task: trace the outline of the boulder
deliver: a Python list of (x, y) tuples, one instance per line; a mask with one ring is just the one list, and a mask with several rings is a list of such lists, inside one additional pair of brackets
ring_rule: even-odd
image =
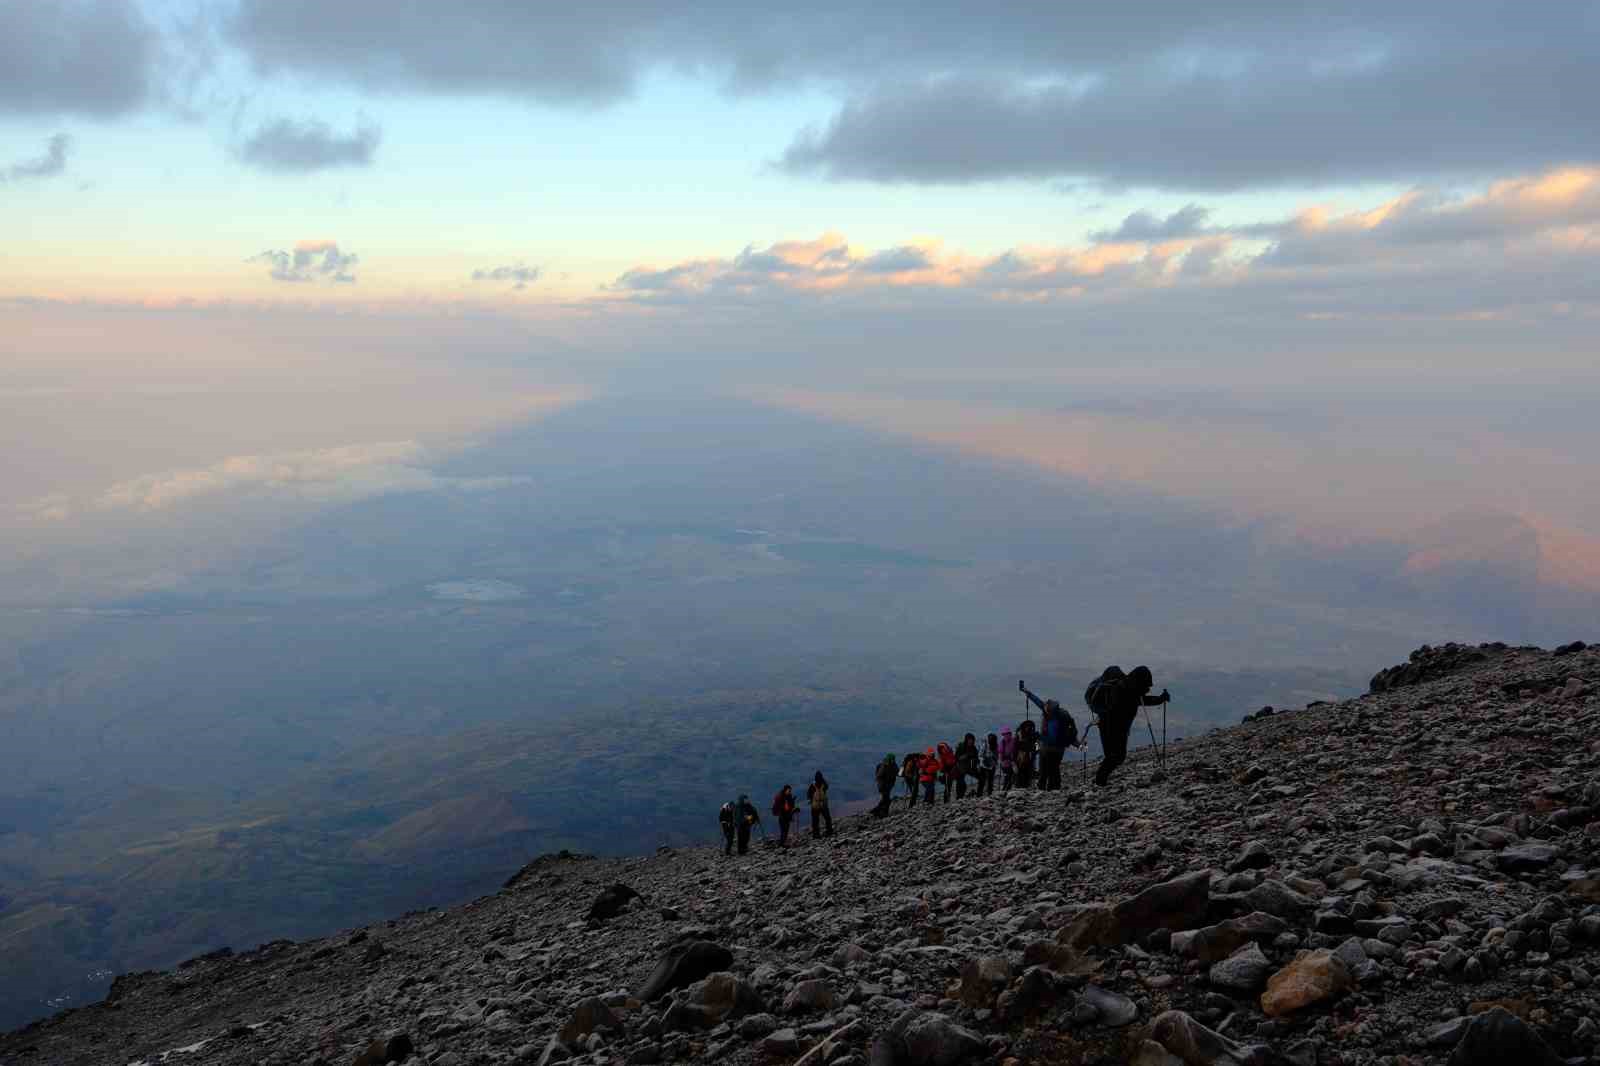
[(716, 1023), (762, 1011), (764, 1005), (760, 996), (752, 986), (730, 972), (720, 971), (690, 985), (684, 997), (686, 1001), (704, 1009)]
[(644, 1002), (650, 1002), (675, 989), (685, 987), (713, 973), (726, 970), (732, 965), (733, 957), (729, 950), (713, 942), (702, 940), (690, 940), (673, 945), (667, 950), (637, 994), (637, 998)]
[(1208, 979), (1212, 985), (1238, 993), (1253, 994), (1264, 986), (1272, 969), (1272, 963), (1255, 943), (1249, 944), (1211, 967), (1208, 973)]
[(1255, 911), (1243, 916), (1199, 929), (1173, 934), (1171, 946), (1176, 954), (1194, 958), (1207, 965), (1222, 961), (1249, 942), (1269, 942), (1289, 929), (1287, 923), (1275, 916), (1261, 911)]
[(998, 993), (1004, 990), (1011, 977), (1011, 970), (1008, 960), (1002, 956), (990, 956), (969, 961), (962, 968), (960, 992), (960, 1000), (964, 1005), (977, 1009), (991, 1007)]
[(1303, 923), (1310, 919), (1316, 910), (1316, 902), (1279, 881), (1267, 880), (1244, 893), (1243, 901), (1251, 910), (1263, 912), (1291, 922)]
[(1307, 1006), (1339, 996), (1353, 987), (1354, 979), (1343, 961), (1330, 950), (1302, 951), (1294, 961), (1271, 976), (1260, 1001), (1263, 1011), (1270, 1017), (1279, 1017)]
[(1546, 868), (1560, 856), (1560, 849), (1554, 845), (1535, 843), (1526, 843), (1506, 848), (1495, 856), (1495, 864), (1502, 871), (1508, 873), (1536, 873)]
[(738, 1035), (748, 1041), (752, 1041), (762, 1039), (777, 1030), (778, 1026), (776, 1018), (770, 1013), (755, 1013), (742, 1019), (737, 1028)]
[(1119, 924), (1114, 909), (1110, 905), (1092, 904), (1080, 908), (1069, 920), (1057, 936), (1058, 942), (1078, 951), (1094, 947), (1110, 947), (1122, 943)]
[(616, 1033), (623, 1030), (623, 1023), (601, 998), (592, 996), (580, 1001), (575, 1007), (572, 1015), (559, 1032), (560, 1041), (570, 1046), (575, 1045), (598, 1029), (604, 1028)]
[(798, 1053), (800, 1046), (798, 1032), (792, 1028), (784, 1028), (772, 1032), (763, 1039), (760, 1046), (762, 1051), (775, 1057), (789, 1057)]
[(1227, 867), (1229, 873), (1236, 873), (1249, 869), (1260, 869), (1273, 865), (1274, 859), (1271, 850), (1265, 842), (1256, 840), (1246, 844), (1239, 855)]
[(989, 1048), (981, 1036), (957, 1024), (947, 1016), (937, 1012), (913, 1010), (901, 1015), (888, 1031), (890, 1049), (893, 1053), (896, 1066), (952, 1066), (987, 1054)]
[(1505, 1009), (1497, 1007), (1472, 1018), (1450, 1056), (1448, 1066), (1503, 1066), (1508, 1063), (1520, 1066), (1562, 1066), (1564, 1060), (1551, 1049), (1533, 1028)]
[(628, 886), (620, 883), (616, 883), (602, 891), (592, 903), (586, 918), (593, 923), (602, 923), (617, 915), (635, 898), (639, 898), (639, 894)]
[(1210, 871), (1201, 870), (1155, 885), (1117, 904), (1112, 910), (1118, 943), (1126, 943), (1140, 940), (1157, 929), (1182, 930), (1202, 924), (1206, 920), (1209, 897)]
[(1138, 1007), (1132, 999), (1114, 992), (1089, 984), (1082, 990), (1079, 1003), (1092, 1008), (1099, 1023), (1112, 1028), (1119, 1028), (1132, 1023), (1138, 1016)]
[(834, 967), (841, 970), (853, 965), (863, 964), (871, 961), (873, 954), (857, 943), (852, 942), (844, 945), (835, 951), (831, 957), (831, 962)]
[(831, 1010), (835, 1004), (835, 994), (828, 981), (820, 979), (812, 979), (799, 982), (793, 987), (785, 998), (783, 1007), (784, 1013), (793, 1014), (814, 1011)]
[(1206, 1027), (1182, 1011), (1170, 1010), (1157, 1017), (1152, 1024), (1150, 1037), (1187, 1066), (1266, 1066), (1274, 1060), (1271, 1051), (1263, 1045), (1242, 1045)]

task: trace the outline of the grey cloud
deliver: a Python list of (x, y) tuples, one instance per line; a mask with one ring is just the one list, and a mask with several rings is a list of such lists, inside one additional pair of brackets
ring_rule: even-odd
[(0, 114), (41, 115), (77, 115), (101, 118), (120, 116), (137, 109), (149, 99), (160, 43), (158, 34), (133, 0), (0, 0)]
[(1210, 214), (1210, 210), (1197, 204), (1189, 204), (1163, 219), (1147, 210), (1139, 210), (1127, 215), (1117, 229), (1100, 231), (1090, 234), (1094, 240), (1107, 243), (1124, 242), (1144, 242), (1182, 239), (1201, 235), (1207, 232), (1206, 221)]
[(382, 134), (376, 125), (364, 123), (347, 135), (336, 134), (327, 123), (313, 120), (300, 122), (289, 119), (279, 119), (263, 125), (238, 148), (238, 155), (244, 162), (265, 170), (281, 173), (305, 173), (346, 166), (367, 166), (371, 164)]
[(20, 161), (0, 170), (0, 181), (14, 181), (58, 176), (64, 172), (68, 156), (72, 146), (71, 138), (62, 132), (48, 139), (45, 153), (37, 158)]
[(898, 182), (957, 182), (1025, 178), (1201, 190), (1484, 173), (1600, 158), (1600, 134), (1584, 101), (1600, 96), (1600, 9), (1591, 3), (1528, 5), (1496, 0), (1463, 0), (1447, 5), (1400, 5), (1363, 0), (1332, 6), (1225, 0), (1205, 4), (1156, 2), (1092, 5), (893, 0), (873, 5), (826, 0), (798, 9), (757, 9), (729, 0), (560, 6), (465, 0), (445, 8), (367, 0), (243, 0), (225, 34), (258, 69), (387, 90), (503, 95), (559, 105), (604, 106), (628, 97), (653, 72), (712, 78), (734, 93), (817, 87), (847, 99), (828, 122), (797, 137), (779, 162), (787, 170), (830, 178)]
[(860, 264), (859, 269), (872, 274), (891, 274), (917, 271), (931, 268), (934, 264), (927, 249), (911, 246), (901, 246), (876, 253), (868, 257)]
[(291, 250), (269, 249), (249, 258), (246, 262), (265, 262), (269, 268), (269, 277), (275, 281), (290, 283), (308, 283), (322, 281), (337, 283), (353, 283), (357, 280), (351, 269), (359, 262), (356, 254), (342, 252), (335, 241), (302, 241)]
[(514, 289), (523, 289), (538, 279), (542, 272), (540, 268), (518, 264), (487, 269), (478, 269), (473, 271), (472, 280), (476, 282), (511, 282)]

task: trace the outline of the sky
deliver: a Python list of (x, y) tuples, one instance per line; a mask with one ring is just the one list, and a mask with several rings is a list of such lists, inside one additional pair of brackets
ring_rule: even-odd
[(0, 537), (24, 554), (116, 530), (118, 520), (263, 485), (308, 501), (442, 485), (431, 461), (502, 425), (615, 391), (711, 390), (1055, 472), (1199, 499), (1318, 538), (1414, 537), (1422, 562), (1481, 547), (1436, 544), (1440, 515), (1501, 512), (1538, 531), (1557, 579), (1600, 587), (1600, 509), (1593, 474), (1600, 296), (1600, 3), (1145, 3), (606, 4), (271, 0), (0, 0), (0, 446), (25, 460), (0, 471)]

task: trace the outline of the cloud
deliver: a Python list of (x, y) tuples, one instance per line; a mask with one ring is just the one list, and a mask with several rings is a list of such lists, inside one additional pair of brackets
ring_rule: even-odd
[(238, 157), (248, 164), (270, 172), (296, 174), (349, 166), (370, 166), (381, 139), (381, 130), (374, 124), (364, 123), (346, 135), (337, 134), (325, 123), (314, 120), (299, 122), (284, 118), (263, 124), (237, 150)]
[(540, 268), (517, 264), (486, 269), (475, 269), (471, 275), (473, 282), (511, 282), (513, 289), (521, 290), (537, 280), (542, 272)]
[(31, 116), (73, 115), (97, 118), (119, 117), (138, 109), (151, 97), (154, 70), (160, 53), (159, 35), (133, 0), (0, 0), (0, 114)]
[(0, 182), (5, 182), (58, 176), (65, 171), (68, 156), (72, 147), (71, 137), (64, 133), (57, 133), (48, 139), (45, 153), (37, 158), (18, 162), (0, 170)]
[[(320, 502), (347, 500), (394, 493), (444, 490), (491, 491), (522, 483), (525, 479), (510, 477), (468, 478), (443, 477), (426, 468), (430, 450), (414, 440), (359, 444), (323, 449), (228, 457), (210, 466), (145, 475), (112, 485), (95, 500), (97, 508), (110, 510), (160, 511), (204, 497), (245, 492), (287, 495)], [(59, 497), (52, 497), (55, 506), (65, 506)]]
[(1206, 222), (1211, 212), (1207, 208), (1192, 203), (1162, 218), (1146, 210), (1138, 210), (1127, 215), (1117, 229), (1099, 231), (1090, 235), (1098, 242), (1113, 243), (1133, 241), (1161, 241), (1197, 236), (1207, 232)]
[(1209, 208), (1194, 203), (1163, 217), (1139, 210), (1086, 245), (1019, 247), (988, 256), (970, 255), (932, 243), (875, 251), (853, 248), (841, 233), (744, 250), (733, 256), (627, 270), (610, 285), (611, 298), (650, 306), (725, 305), (895, 309), (899, 312), (1047, 302), (1080, 319), (1096, 310), (1126, 319), (1134, 305), (1161, 312), (1160, 322), (1227, 320), (1230, 331), (1255, 317), (1255, 329), (1277, 318), (1480, 316), (1519, 312), (1570, 319), (1600, 314), (1600, 287), (1592, 282), (1600, 265), (1600, 167), (1568, 167), (1496, 182), (1470, 196), (1424, 187), (1373, 207), (1337, 213), (1312, 206), (1289, 218), (1211, 225)]
[(353, 283), (357, 280), (351, 270), (359, 260), (355, 253), (343, 253), (336, 242), (328, 240), (310, 240), (297, 243), (292, 251), (269, 249), (249, 258), (246, 262), (266, 262), (269, 266), (269, 277), (275, 281), (294, 283), (307, 283), (321, 281), (340, 283)]

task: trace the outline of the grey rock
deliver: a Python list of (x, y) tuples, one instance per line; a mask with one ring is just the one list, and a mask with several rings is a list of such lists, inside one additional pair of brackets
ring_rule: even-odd
[(673, 946), (665, 953), (638, 992), (637, 998), (645, 1002), (651, 1002), (668, 992), (688, 985), (715, 972), (727, 970), (733, 962), (732, 953), (727, 949), (710, 941), (691, 940)]
[(1473, 1018), (1450, 1055), (1449, 1066), (1505, 1066), (1512, 1063), (1518, 1066), (1564, 1066), (1564, 1062), (1535, 1031), (1515, 1015), (1498, 1006)]
[(1138, 1016), (1138, 1005), (1130, 998), (1102, 988), (1093, 984), (1085, 986), (1078, 1002), (1091, 1008), (1095, 1018), (1100, 1024), (1113, 1028), (1119, 1028), (1134, 1022)]
[(1251, 943), (1227, 958), (1212, 965), (1207, 975), (1211, 984), (1240, 993), (1254, 993), (1262, 989), (1273, 969), (1273, 965), (1256, 944)]
[(828, 1010), (834, 1007), (836, 999), (832, 986), (825, 980), (813, 979), (799, 982), (790, 991), (784, 1000), (783, 1011), (788, 1014)]

